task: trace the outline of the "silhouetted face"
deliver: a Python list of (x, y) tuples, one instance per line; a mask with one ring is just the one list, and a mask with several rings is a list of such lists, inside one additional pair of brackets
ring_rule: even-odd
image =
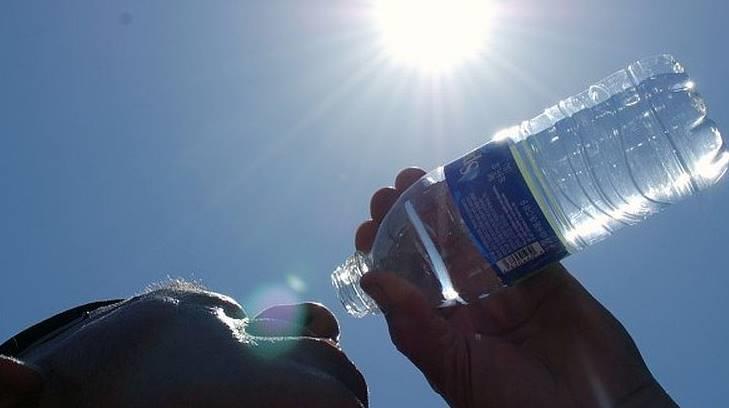
[(19, 355), (20, 359), (38, 367), (45, 378), (40, 406), (107, 407), (357, 407), (367, 406), (367, 391), (363, 378), (338, 347), (339, 328), (333, 316), (321, 305), (311, 304), (272, 307), (250, 320), (235, 301), (220, 294), (196, 290), (162, 289), (96, 310), (85, 319), (62, 329), (41, 345), (35, 345)]

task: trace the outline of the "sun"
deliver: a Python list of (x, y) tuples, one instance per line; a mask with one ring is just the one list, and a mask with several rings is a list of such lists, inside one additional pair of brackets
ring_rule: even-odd
[(494, 13), (493, 0), (375, 0), (374, 13), (377, 26), (384, 47), (388, 55), (398, 62), (426, 71), (442, 72), (450, 69), (478, 56), (486, 47)]

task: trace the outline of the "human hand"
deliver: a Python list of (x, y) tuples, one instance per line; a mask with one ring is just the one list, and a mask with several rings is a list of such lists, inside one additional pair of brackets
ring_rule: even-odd
[[(362, 276), (361, 286), (378, 304), (385, 316), (393, 344), (421, 370), (433, 388), (453, 407), (677, 407), (649, 372), (636, 346), (622, 325), (567, 272), (561, 264), (555, 263), (515, 286), (501, 290), (483, 301), (444, 309), (434, 309), (412, 284), (387, 271), (373, 271)], [(381, 189), (373, 195), (370, 205), (372, 219), (362, 224), (357, 231), (355, 243), (358, 250), (367, 252), (371, 249), (379, 224), (401, 193), (426, 173), (413, 168), (400, 171), (394, 187)]]

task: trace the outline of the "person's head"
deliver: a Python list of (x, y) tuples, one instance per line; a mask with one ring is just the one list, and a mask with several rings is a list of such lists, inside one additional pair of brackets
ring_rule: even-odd
[(367, 390), (362, 376), (338, 348), (339, 329), (335, 318), (321, 305), (310, 303), (270, 308), (250, 319), (233, 299), (192, 285), (176, 283), (124, 301), (96, 304), (90, 307), (91, 311), (74, 311), (51, 322), (37, 326), (0, 346), (0, 389), (0, 408), (19, 407), (156, 407), (208, 407), (213, 408), (264, 407), (358, 407), (367, 405)]

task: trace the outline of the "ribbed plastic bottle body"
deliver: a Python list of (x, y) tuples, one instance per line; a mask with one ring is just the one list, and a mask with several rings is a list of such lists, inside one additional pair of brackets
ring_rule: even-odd
[(563, 101), (531, 120), (497, 134), (491, 142), (448, 165), (432, 171), (403, 194), (382, 222), (370, 254), (355, 254), (331, 276), (344, 305), (352, 315), (361, 316), (377, 310), (373, 301), (359, 288), (358, 281), (362, 274), (373, 268), (396, 273), (417, 286), (435, 307), (470, 302), (488, 296), (500, 288), (517, 283), (545, 265), (600, 241), (626, 225), (631, 225), (681, 199), (716, 183), (729, 165), (727, 148), (714, 122), (707, 118), (705, 105), (681, 66), (670, 56), (658, 56), (637, 62), (592, 86), (586, 91)]
[(673, 57), (664, 55), (639, 61), (592, 86), (586, 91), (559, 103), (539, 116), (497, 136), (515, 141), (517, 160), (524, 163), (523, 171), (534, 180), (534, 193), (542, 196), (543, 209), (555, 223), (571, 252), (576, 252), (605, 238), (625, 226), (634, 224), (678, 201), (717, 182), (726, 170), (729, 158), (724, 141), (715, 123), (707, 117), (706, 105), (683, 68)]

